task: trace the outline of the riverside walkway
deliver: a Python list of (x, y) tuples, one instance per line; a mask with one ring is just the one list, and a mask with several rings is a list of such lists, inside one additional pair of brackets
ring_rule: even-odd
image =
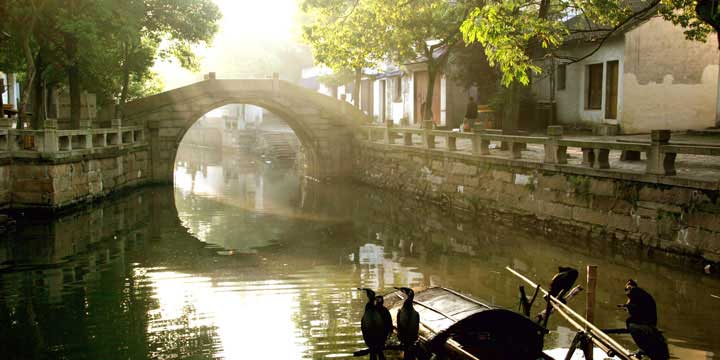
[[(526, 136), (503, 135), (501, 130), (481, 130), (476, 133), (467, 133), (434, 130), (429, 133), (419, 127), (409, 128), (389, 128), (394, 140), (388, 141), (388, 131), (386, 126), (366, 126), (369, 135), (362, 135), (366, 139), (371, 136), (371, 142), (382, 142), (407, 147), (449, 151), (454, 153), (476, 155), (490, 158), (519, 160), (529, 163), (549, 163), (572, 167), (597, 169), (617, 174), (651, 174), (689, 180), (694, 183), (705, 183), (704, 188), (720, 189), (720, 133), (704, 132), (663, 132), (663, 136), (668, 136), (667, 141), (662, 143), (660, 154), (672, 153), (672, 158), (657, 159), (655, 165), (648, 165), (647, 157), (651, 155), (653, 142), (650, 134), (610, 136), (597, 136), (582, 134), (563, 134), (561, 127), (554, 126), (549, 131), (549, 135), (537, 134)], [(555, 146), (554, 151), (562, 150), (560, 159), (547, 153), (554, 142), (558, 142)], [(428, 136), (434, 141), (434, 145), (428, 146)], [(628, 160), (622, 156), (635, 152)], [(512, 144), (520, 145), (513, 150)], [(552, 134), (553, 130), (561, 133)], [(502, 142), (510, 145), (502, 146)], [(606, 158), (598, 159), (598, 155)]]

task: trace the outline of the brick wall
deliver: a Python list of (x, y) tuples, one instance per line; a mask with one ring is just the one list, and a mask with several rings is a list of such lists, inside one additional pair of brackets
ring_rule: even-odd
[(607, 239), (611, 241), (635, 243), (673, 256), (677, 254), (705, 261), (720, 261), (720, 204), (717, 190), (655, 184), (639, 181), (588, 175), (571, 174), (548, 170), (530, 163), (523, 166), (516, 162), (499, 159), (484, 159), (460, 154), (364, 143), (357, 146), (355, 179), (379, 187), (399, 190), (450, 207), (463, 209), (479, 213), (499, 213), (521, 215), (545, 231), (554, 231), (568, 235)]

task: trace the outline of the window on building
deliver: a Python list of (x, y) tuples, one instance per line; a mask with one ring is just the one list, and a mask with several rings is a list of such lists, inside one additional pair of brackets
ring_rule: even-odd
[(402, 80), (401, 76), (397, 76), (393, 78), (393, 102), (401, 102), (402, 100)]
[(557, 90), (565, 90), (566, 88), (566, 64), (560, 64), (557, 66), (556, 81), (556, 86)]
[(606, 63), (606, 98), (605, 119), (617, 119), (618, 97), (619, 61), (610, 61)]
[(592, 64), (587, 66), (587, 70), (586, 109), (593, 110), (600, 110), (602, 105), (602, 94), (603, 72), (603, 63), (598, 64)]

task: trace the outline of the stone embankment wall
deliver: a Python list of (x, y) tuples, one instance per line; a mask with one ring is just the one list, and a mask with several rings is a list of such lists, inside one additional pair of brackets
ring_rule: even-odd
[(119, 190), (147, 183), (150, 177), (150, 163), (148, 147), (143, 146), (130, 149), (95, 155), (88, 155), (49, 160), (37, 159), (17, 159), (0, 165), (0, 209), (5, 208), (19, 209), (28, 208), (38, 208), (55, 209), (83, 202), (91, 201)]
[(11, 170), (11, 165), (7, 162), (0, 162), (0, 209), (7, 207), (9, 205), (11, 198), (11, 178), (10, 174)]
[(651, 183), (626, 175), (588, 170), (584, 173), (549, 169), (542, 164), (416, 148), (357, 142), (355, 179), (379, 187), (398, 190), (451, 207), (472, 211), (479, 215), (497, 213), (517, 215), (511, 219), (522, 218), (537, 225), (542, 231), (555, 233), (559, 236), (580, 236), (605, 239), (623, 244), (630, 243), (645, 245), (649, 250), (660, 250), (663, 254), (673, 256), (677, 254), (706, 262), (720, 262), (720, 207), (717, 190)]

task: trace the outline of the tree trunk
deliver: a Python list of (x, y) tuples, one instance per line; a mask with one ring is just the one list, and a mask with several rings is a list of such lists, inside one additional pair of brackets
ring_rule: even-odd
[(503, 131), (512, 132), (519, 128), (520, 100), (521, 97), (522, 85), (514, 81), (509, 88), (505, 89), (504, 100), (502, 129)]
[[(715, 126), (716, 128), (720, 128), (720, 68), (719, 66), (718, 73), (718, 79), (719, 79), (717, 87), (716, 104), (716, 109)], [(719, 35), (717, 36), (720, 36), (720, 32)], [(719, 63), (720, 65), (720, 60)]]
[[(521, 99), (531, 97), (532, 75), (529, 69), (527, 75), (530, 82), (527, 86), (523, 86), (516, 81), (507, 89), (504, 98), (503, 121), (502, 128), (504, 131), (513, 132), (520, 128)], [(539, 41), (536, 39), (531, 39), (525, 49), (525, 52), (531, 60), (535, 58), (536, 53), (539, 48)], [(550, 0), (541, 0), (538, 15), (540, 19), (548, 19), (551, 2)]]
[(433, 110), (435, 83), (438, 71), (436, 66), (430, 59), (428, 62), (428, 82), (426, 92), (426, 100), (424, 108), (424, 113), (423, 120), (433, 120)]
[[(36, 77), (32, 85), (32, 98), (33, 110), (30, 127), (35, 130), (43, 128), (44, 121), (46, 117), (45, 106), (45, 101), (43, 81), (40, 77)], [(36, 64), (37, 67), (42, 67), (42, 59), (39, 54)]]
[(67, 67), (67, 71), (70, 100), (70, 127), (77, 130), (80, 126), (81, 108), (81, 99), (80, 76), (79, 68), (77, 62), (77, 39), (73, 34), (67, 33), (65, 35), (65, 49), (69, 64)]
[(30, 98), (34, 80), (36, 75), (36, 70), (34, 58), (30, 44), (30, 32), (27, 33), (23, 40), (23, 51), (24, 51), (27, 64), (27, 77), (22, 87), (22, 93), (18, 107), (18, 112), (16, 128), (22, 129), (24, 123), (28, 99)]
[(362, 78), (362, 68), (356, 68), (355, 71), (355, 85), (353, 89), (353, 95), (352, 93), (355, 108), (360, 109), (360, 89)]
[(116, 118), (119, 114), (119, 118), (124, 119), (124, 108), (128, 98), (129, 90), (130, 77), (129, 54), (128, 45), (124, 43), (123, 47), (124, 51), (124, 58), (122, 72), (123, 77), (121, 94), (118, 106), (116, 110)]

